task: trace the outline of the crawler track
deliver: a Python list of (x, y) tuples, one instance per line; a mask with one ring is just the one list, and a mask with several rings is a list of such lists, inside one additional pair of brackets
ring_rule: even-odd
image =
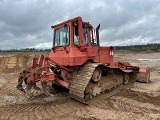
[[(99, 68), (100, 63), (86, 63), (84, 66), (80, 67), (80, 68), (75, 76), (75, 77), (72, 82), (69, 89), (71, 91), (69, 91), (71, 98), (77, 100), (86, 104), (91, 104), (88, 102), (92, 101), (92, 97), (94, 96), (91, 96), (91, 99), (87, 100), (85, 99), (86, 95), (85, 91), (88, 86), (91, 85), (92, 85), (90, 89), (90, 86), (88, 89), (93, 92), (92, 89), (92, 88), (97, 87), (98, 89), (100, 88), (101, 92), (100, 93), (105, 93), (106, 91), (109, 93), (106, 93), (108, 97), (109, 97), (115, 94), (121, 90), (121, 89), (125, 89), (132, 86), (133, 85), (135, 80), (134, 80), (133, 76), (135, 76), (134, 73), (130, 75), (127, 85), (124, 85), (123, 83), (123, 79), (124, 79), (122, 71), (120, 69), (108, 68), (105, 66), (102, 67), (106, 67), (108, 74), (103, 76), (102, 75), (98, 82), (93, 82), (92, 84), (91, 80), (94, 73), (97, 68), (101, 70), (102, 71), (100, 67)], [(101, 85), (98, 88), (98, 85), (97, 84)], [(99, 97), (99, 95), (97, 96), (95, 98)], [(99, 94), (99, 90), (98, 92), (98, 93), (95, 94)], [(116, 89), (118, 90), (113, 90)]]
[(86, 103), (85, 99), (84, 101), (84, 95), (85, 97), (84, 93), (85, 89), (90, 81), (90, 80), (95, 69), (99, 64), (100, 63), (90, 63), (88, 64), (87, 64), (80, 68), (80, 70), (79, 70), (71, 84), (69, 90), (70, 88), (70, 96), (75, 99), (81, 102)]

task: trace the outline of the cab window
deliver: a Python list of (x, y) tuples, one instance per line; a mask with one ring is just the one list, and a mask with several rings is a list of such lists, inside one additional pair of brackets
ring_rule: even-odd
[[(78, 26), (74, 26), (74, 43), (75, 45), (79, 45), (79, 39), (78, 30)], [(83, 30), (83, 42), (86, 46), (88, 43), (88, 32), (86, 27), (84, 27)]]
[(88, 32), (86, 27), (84, 27), (83, 30), (83, 41), (86, 46), (88, 43)]
[(75, 45), (79, 45), (79, 39), (78, 30), (78, 26), (74, 26), (74, 43)]
[(68, 46), (69, 44), (69, 26), (68, 25), (64, 25), (64, 26), (60, 28), (55, 30), (54, 39), (54, 47), (61, 46)]

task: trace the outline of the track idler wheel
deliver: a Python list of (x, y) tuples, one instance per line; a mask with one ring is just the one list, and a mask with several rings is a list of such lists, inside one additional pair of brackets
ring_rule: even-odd
[(93, 87), (95, 86), (91, 83), (89, 83), (86, 88), (84, 92), (85, 94), (84, 100), (85, 99), (87, 101), (91, 99), (92, 99), (93, 95), (92, 97), (93, 91)]
[(102, 74), (102, 70), (98, 67), (97, 67), (94, 72), (91, 79), (86, 88), (84, 92), (85, 94), (84, 100), (85, 99), (87, 101), (91, 99), (101, 93), (101, 89), (99, 85), (99, 83), (98, 83), (101, 78)]
[(96, 68), (92, 76), (92, 80), (95, 82), (98, 82), (101, 78), (101, 76), (102, 72), (100, 68)]

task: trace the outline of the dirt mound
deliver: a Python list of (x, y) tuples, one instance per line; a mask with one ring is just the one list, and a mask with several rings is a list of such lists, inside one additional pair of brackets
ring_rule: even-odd
[(16, 72), (23, 69), (24, 68), (28, 66), (28, 62), (30, 61), (31, 56), (27, 54), (17, 54), (13, 55), (8, 55), (0, 58), (0, 66), (1, 70), (0, 68), (0, 73), (11, 73)]

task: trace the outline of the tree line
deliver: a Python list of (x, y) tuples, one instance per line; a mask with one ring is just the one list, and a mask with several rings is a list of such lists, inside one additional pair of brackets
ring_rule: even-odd
[[(145, 45), (135, 45), (121, 46), (116, 46), (116, 50), (123, 50), (138, 51), (149, 51), (147, 50), (154, 51), (160, 51), (160, 43), (149, 43)], [(4, 50), (0, 50), (1, 53), (2, 51), (5, 52), (48, 52), (52, 49), (41, 49), (29, 48), (26, 48), (22, 49), (16, 49)]]
[(160, 44), (158, 43), (149, 43), (145, 45), (136, 45), (122, 46), (118, 46), (117, 45), (116, 50), (124, 50), (137, 51), (160, 51)]
[[(3, 50), (3, 52), (44, 52), (47, 51), (45, 52), (52, 50), (50, 49), (41, 49), (29, 48), (26, 48), (22, 49), (13, 49), (7, 50)], [(1, 49), (0, 51), (2, 51)]]

